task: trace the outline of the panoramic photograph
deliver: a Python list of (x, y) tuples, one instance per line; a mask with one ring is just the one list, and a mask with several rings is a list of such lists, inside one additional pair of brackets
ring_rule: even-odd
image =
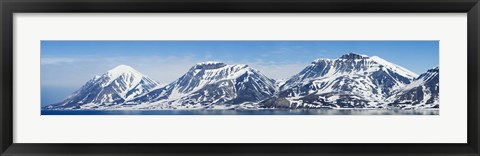
[(439, 41), (433, 41), (205, 41), (75, 41), (49, 40), (41, 42), (41, 115), (439, 115), (440, 104), (439, 87)]

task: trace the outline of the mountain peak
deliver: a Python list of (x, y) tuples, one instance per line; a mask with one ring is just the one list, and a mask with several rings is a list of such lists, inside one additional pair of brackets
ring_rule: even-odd
[(312, 63), (313, 64), (317, 64), (321, 62), (330, 61), (332, 60), (328, 58), (317, 58), (319, 59), (315, 59)]
[(123, 74), (127, 73), (139, 76), (140, 78), (142, 74), (130, 66), (122, 64), (120, 65), (119, 65), (113, 68), (106, 72), (108, 73), (105, 73), (113, 77), (117, 77)]
[(216, 61), (207, 61), (203, 62), (200, 62), (195, 65), (211, 65), (220, 64), (224, 64), (224, 63)]
[(133, 67), (126, 65), (123, 64), (119, 65), (109, 70), (108, 72), (118, 73), (119, 72), (135, 71), (136, 71), (136, 70), (132, 68)]
[(343, 59), (363, 59), (370, 58), (366, 55), (363, 55), (351, 52), (351, 53), (343, 55), (339, 58)]
[(438, 72), (439, 70), (439, 66), (438, 65), (430, 69), (428, 69), (428, 72)]
[(202, 69), (206, 70), (211, 69), (216, 69), (221, 68), (226, 66), (227, 64), (221, 62), (213, 61), (209, 61), (205, 62), (201, 62), (196, 64), (193, 68), (194, 69)]

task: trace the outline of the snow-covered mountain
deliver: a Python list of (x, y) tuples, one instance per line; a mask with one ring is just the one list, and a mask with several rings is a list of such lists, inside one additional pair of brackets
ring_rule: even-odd
[(263, 102), (264, 107), (287, 108), (357, 108), (380, 107), (379, 105), (384, 103), (385, 99), (391, 95), (394, 91), (402, 88), (411, 82), (417, 75), (410, 71), (376, 56), (370, 57), (353, 53), (349, 53), (337, 59), (318, 59), (314, 61), (299, 73), (295, 75), (288, 80), (280, 87), (280, 91), (278, 95), (270, 99)]
[(161, 86), (158, 82), (146, 76), (129, 66), (125, 65), (120, 65), (99, 76), (96, 76), (90, 80), (78, 90), (61, 102), (47, 106), (46, 109), (89, 109), (101, 107), (109, 107), (121, 104), (128, 100), (134, 99), (155, 89)]
[(319, 108), (387, 108), (416, 109), (421, 108), (439, 108), (439, 70), (438, 66), (418, 76), (413, 72), (375, 56), (370, 57), (353, 53), (348, 53), (336, 59), (317, 59), (297, 74), (286, 80), (274, 80), (269, 78), (256, 69), (244, 64), (227, 64), (219, 62), (207, 62), (197, 63), (178, 79), (167, 85), (163, 85), (142, 74), (131, 67), (124, 65), (117, 66), (100, 76), (96, 76), (90, 80), (78, 90), (61, 102), (44, 107), (44, 109), (106, 109), (110, 110), (127, 109), (246, 109), (269, 108), (306, 109)]
[(439, 108), (439, 67), (437, 66), (433, 68), (422, 74), (411, 83), (399, 90), (396, 94), (393, 95), (388, 99), (392, 102), (388, 105), (391, 106), (405, 108), (413, 108), (417, 107), (428, 108)]
[(126, 103), (146, 103), (161, 104), (153, 107), (172, 108), (193, 108), (218, 107), (215, 105), (232, 105), (253, 102), (257, 102), (268, 98), (275, 94), (275, 81), (267, 77), (259, 71), (246, 65), (229, 65), (219, 62), (203, 62), (195, 65), (185, 74), (175, 81), (165, 87), (154, 90), (147, 94), (130, 101)]

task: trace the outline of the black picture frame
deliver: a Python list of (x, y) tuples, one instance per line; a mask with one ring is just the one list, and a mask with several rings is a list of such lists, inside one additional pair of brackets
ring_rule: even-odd
[[(1, 76), (0, 105), (0, 139), (1, 155), (64, 155), (68, 154), (85, 155), (374, 155), (396, 154), (401, 155), (479, 155), (479, 85), (478, 81), (480, 65), (479, 48), (479, 32), (480, 5), (478, 0), (0, 0), (1, 19), (1, 57), (0, 70)], [(230, 144), (115, 144), (35, 144), (13, 143), (13, 84), (15, 80), (13, 76), (13, 13), (92, 13), (90, 12), (104, 13), (219, 13), (322, 13), (351, 13), (355, 12), (368, 13), (441, 13), (462, 12), (468, 14), (468, 86), (468, 143), (462, 144), (319, 144)]]

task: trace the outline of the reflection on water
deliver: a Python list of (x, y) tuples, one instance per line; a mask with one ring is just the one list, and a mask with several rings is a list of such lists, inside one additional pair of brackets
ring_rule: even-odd
[(321, 109), (299, 110), (293, 110), (263, 109), (261, 110), (42, 110), (41, 113), (43, 115), (439, 115), (439, 110), (400, 110), (378, 109)]

